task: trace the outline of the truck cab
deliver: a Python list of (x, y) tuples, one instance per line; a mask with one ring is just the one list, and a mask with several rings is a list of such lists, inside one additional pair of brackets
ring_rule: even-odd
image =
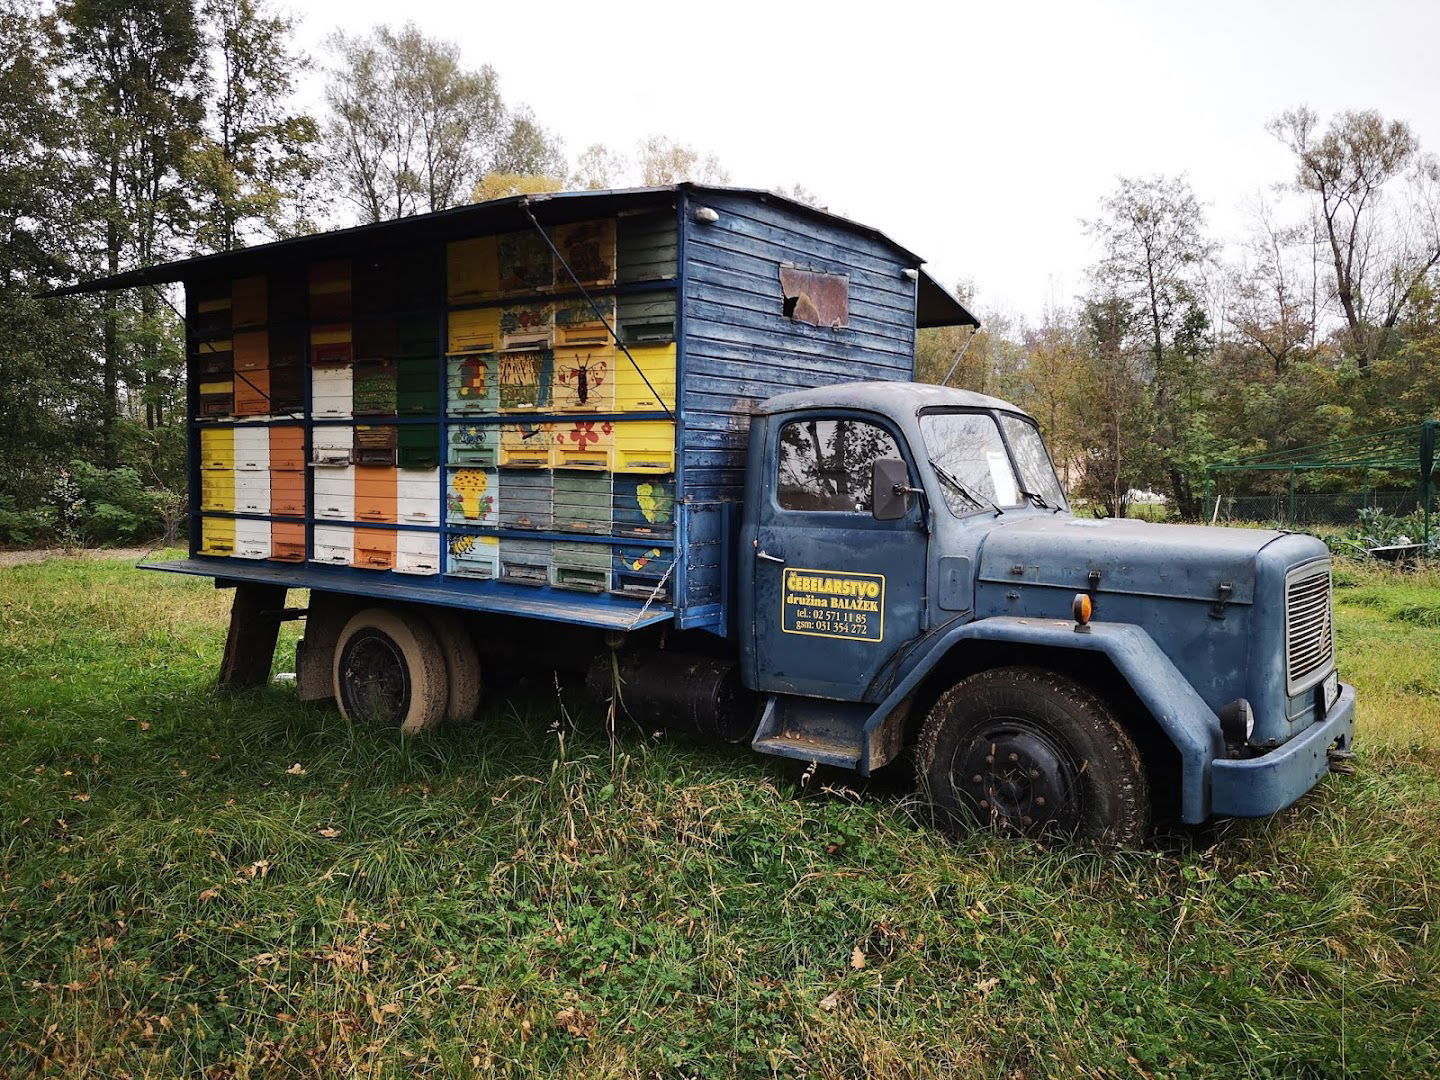
[(1129, 842), (1147, 829), (1153, 811), (1193, 823), (1214, 815), (1265, 815), (1291, 804), (1346, 755), (1353, 735), (1354, 691), (1337, 680), (1334, 658), (1328, 550), (1312, 536), (1092, 518), (1073, 514), (1035, 421), (1007, 401), (938, 386), (886, 381), (784, 393), (759, 405), (752, 423), (738, 554), (738, 640), (743, 683), (763, 697), (763, 712), (753, 745), (761, 751), (870, 772), (912, 750), (918, 776), (943, 822), (982, 822), (1021, 832), (1068, 831)]

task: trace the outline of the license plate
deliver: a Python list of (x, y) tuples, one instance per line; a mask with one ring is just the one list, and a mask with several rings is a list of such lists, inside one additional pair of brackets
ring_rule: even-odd
[(1327, 713), (1339, 696), (1338, 672), (1332, 670), (1325, 678), (1323, 682), (1323, 695), (1324, 709)]

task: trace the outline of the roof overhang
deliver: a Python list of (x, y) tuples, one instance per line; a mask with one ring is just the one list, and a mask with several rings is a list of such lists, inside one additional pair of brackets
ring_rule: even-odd
[(921, 268), (919, 275), (916, 312), (916, 326), (921, 329), (959, 325), (966, 325), (977, 328), (981, 325), (979, 319), (965, 307), (963, 303), (928, 272)]
[(290, 258), (312, 260), (352, 257), (366, 252), (530, 228), (530, 222), (525, 210), (527, 203), (542, 224), (555, 225), (600, 216), (659, 209), (675, 205), (676, 187), (590, 192), (572, 192), (520, 195), (430, 213), (293, 238), (227, 252), (221, 252), (133, 270), (43, 293), (44, 298), (100, 292), (140, 286), (160, 285), (215, 276), (240, 276), (272, 267), (277, 259)]
[[(372, 251), (520, 230), (530, 227), (529, 211), (543, 225), (556, 225), (593, 218), (673, 208), (683, 192), (741, 195), (786, 206), (791, 211), (820, 220), (834, 222), (886, 244), (904, 260), (919, 267), (922, 259), (878, 230), (776, 193), (757, 189), (710, 186), (685, 183), (670, 186), (599, 191), (576, 191), (519, 195), (430, 213), (287, 239), (233, 251), (216, 253), (133, 270), (41, 293), (43, 299), (225, 276), (239, 276), (266, 271), (277, 259), (318, 260), (354, 257)], [(978, 319), (922, 268), (917, 283), (916, 326), (922, 328), (955, 325), (979, 326)]]

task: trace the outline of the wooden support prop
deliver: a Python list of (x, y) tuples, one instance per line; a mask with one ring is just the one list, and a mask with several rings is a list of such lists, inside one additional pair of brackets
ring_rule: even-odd
[(237, 689), (260, 687), (267, 684), (274, 653), (287, 591), (286, 587), (251, 583), (236, 583), (230, 623), (218, 681), (221, 686)]

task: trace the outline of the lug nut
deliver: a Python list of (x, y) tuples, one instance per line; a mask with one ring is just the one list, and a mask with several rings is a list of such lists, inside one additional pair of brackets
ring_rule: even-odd
[(1018, 754), (1015, 752), (1011, 752), (1009, 755), (1009, 760), (1012, 762), (1018, 762)]
[(1028, 826), (1032, 824), (1032, 818), (1028, 815), (1024, 815), (1021, 819), (1022, 826)]
[(982, 809), (988, 809), (989, 805), (987, 800), (981, 800), (979, 803), (979, 807)]
[(981, 774), (975, 774), (972, 778), (972, 783), (979, 784), (983, 783)]
[(1042, 807), (1046, 805), (1046, 800), (1044, 796), (1039, 796), (1034, 800), (1036, 807)]

